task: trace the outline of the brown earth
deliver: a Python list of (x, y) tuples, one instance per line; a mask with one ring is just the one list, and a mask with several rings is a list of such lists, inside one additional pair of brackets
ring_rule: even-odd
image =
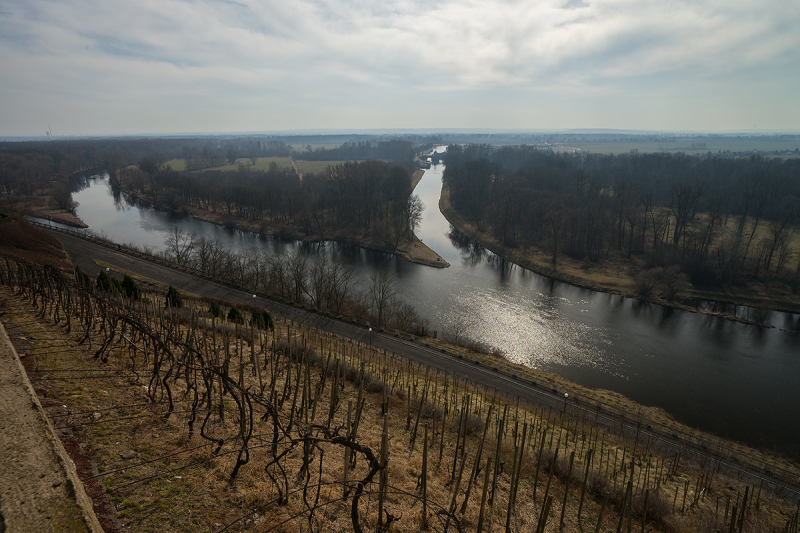
[(51, 264), (57, 268), (72, 270), (66, 253), (60, 241), (47, 232), (38, 228), (16, 216), (0, 214), (0, 254), (5, 253), (33, 262), (41, 264)]

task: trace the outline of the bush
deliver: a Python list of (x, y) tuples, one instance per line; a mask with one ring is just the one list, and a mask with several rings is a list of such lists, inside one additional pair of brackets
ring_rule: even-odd
[(244, 317), (239, 309), (235, 307), (231, 307), (229, 311), (227, 316), (227, 320), (236, 324), (244, 324)]
[(264, 330), (268, 329), (273, 330), (274, 328), (274, 324), (269, 313), (264, 310), (259, 310), (257, 309), (252, 311), (251, 319), (250, 324), (260, 329)]
[(590, 472), (587, 482), (587, 489), (591, 495), (600, 496), (604, 495), (607, 488), (609, 484), (609, 480), (606, 476), (596, 472)]
[(659, 266), (652, 269), (642, 271), (635, 277), (634, 286), (636, 293), (644, 297), (650, 296), (655, 288), (662, 270)]
[[(647, 518), (650, 520), (663, 523), (664, 520), (672, 514), (672, 507), (670, 503), (662, 497), (660, 493), (652, 491), (648, 494), (647, 507)], [(639, 516), (642, 516), (644, 509), (644, 496), (641, 492), (637, 492), (633, 497), (631, 505), (634, 513)]]
[(180, 294), (177, 289), (170, 285), (167, 292), (165, 302), (165, 307), (181, 308), (183, 305), (182, 298)]
[(135, 301), (138, 301), (141, 297), (141, 292), (139, 287), (136, 283), (130, 276), (126, 274), (122, 280), (121, 287), (124, 291), (125, 295)]
[(323, 358), (319, 356), (313, 348), (304, 348), (301, 346), (291, 345), (285, 341), (281, 341), (276, 344), (275, 349), (276, 354), (288, 356), (293, 361), (299, 363), (304, 361), (313, 366), (323, 366)]
[(43, 267), (45, 271), (50, 273), (56, 278), (61, 279), (65, 279), (64, 273), (61, 270), (49, 263), (45, 263)]
[(386, 383), (381, 379), (376, 378), (372, 375), (368, 373), (364, 373), (364, 391), (371, 393), (383, 393), (386, 388)]
[(76, 267), (74, 273), (77, 284), (88, 288), (92, 286), (93, 283), (91, 277), (80, 269), (80, 267)]
[(209, 311), (213, 318), (220, 318), (224, 315), (221, 306), (215, 301), (210, 301), (209, 306)]
[(346, 381), (353, 383), (357, 383), (360, 375), (360, 370), (353, 366), (345, 364), (343, 367), (343, 376)]
[(97, 278), (96, 283), (97, 288), (102, 291), (106, 292), (110, 291), (111, 287), (111, 283), (110, 278), (107, 273), (103, 270), (101, 270)]
[(122, 295), (124, 292), (124, 290), (119, 282), (114, 278), (109, 276), (106, 272), (101, 270), (100, 274), (98, 275), (97, 282), (97, 289), (113, 294)]
[(482, 434), (485, 425), (483, 420), (474, 416), (470, 415), (466, 417), (465, 425), (465, 429), (466, 435), (471, 436), (476, 436)]

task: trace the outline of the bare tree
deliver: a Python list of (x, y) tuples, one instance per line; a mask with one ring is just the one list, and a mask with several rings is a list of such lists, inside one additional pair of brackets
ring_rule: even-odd
[(191, 257), (194, 246), (195, 232), (188, 233), (174, 225), (169, 231), (164, 242), (167, 247), (166, 254), (168, 258), (176, 263), (180, 267), (187, 266)]
[(307, 272), (307, 258), (297, 251), (288, 261), (287, 265), (290, 279), (292, 299), (297, 302), (301, 302), (306, 291), (308, 281)]
[(397, 293), (393, 277), (387, 270), (382, 269), (370, 276), (371, 283), (369, 291), (372, 307), (377, 316), (378, 326), (384, 326), (390, 313), (391, 303)]
[(308, 296), (314, 306), (321, 307), (327, 307), (331, 290), (331, 279), (330, 264), (326, 255), (322, 254), (317, 256), (311, 263), (308, 273), (307, 282), (304, 287), (305, 292)]
[(331, 262), (331, 284), (330, 307), (337, 312), (341, 312), (342, 308), (351, 298), (356, 280), (356, 275), (353, 266), (345, 265), (339, 258), (334, 257)]

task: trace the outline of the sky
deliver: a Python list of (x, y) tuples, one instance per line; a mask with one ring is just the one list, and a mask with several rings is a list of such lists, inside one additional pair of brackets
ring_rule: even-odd
[(603, 128), (678, 131), (800, 130), (800, 3), (796, 0), (493, 0), (352, 0), (229, 0), (0, 0), (0, 135), (43, 135), (49, 126), (54, 135), (99, 135), (277, 131), (310, 129), (441, 128), (540, 130), (544, 129)]

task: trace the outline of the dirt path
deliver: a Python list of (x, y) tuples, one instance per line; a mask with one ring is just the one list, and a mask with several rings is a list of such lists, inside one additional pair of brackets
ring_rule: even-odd
[(92, 505), (85, 493), (74, 468), (46, 415), (22, 366), (17, 352), (11, 343), (4, 327), (0, 323), (0, 458), (0, 531), (19, 532), (37, 532), (60, 531), (102, 533), (102, 529), (92, 510)]

